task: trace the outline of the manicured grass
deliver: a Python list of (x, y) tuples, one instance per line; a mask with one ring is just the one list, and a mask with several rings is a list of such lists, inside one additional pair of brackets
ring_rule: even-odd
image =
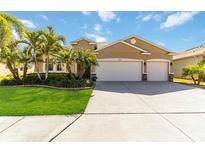
[[(193, 84), (193, 81), (189, 79), (175, 78), (174, 77), (174, 82), (179, 82), (184, 83)], [(201, 82), (200, 85), (205, 85), (205, 82)]]
[(1, 116), (10, 115), (14, 116), (17, 115), (62, 115), (75, 114), (83, 112), (86, 106), (91, 95), (92, 91), (91, 89), (86, 90), (74, 91), (62, 90), (45, 88), (31, 87), (0, 87), (0, 114)]

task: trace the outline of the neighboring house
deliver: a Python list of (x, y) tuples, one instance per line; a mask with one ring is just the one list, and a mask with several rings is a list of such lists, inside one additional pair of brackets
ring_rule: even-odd
[[(7, 68), (5, 64), (1, 64), (0, 62), (0, 76), (4, 76), (12, 74), (11, 73), (8, 68)], [(31, 68), (30, 66), (27, 72), (29, 73), (33, 73), (34, 71), (34, 67), (32, 64)], [(23, 69), (21, 68), (19, 68), (19, 74), (23, 74)]]
[[(172, 59), (173, 53), (166, 49), (158, 45), (137, 36), (133, 35), (115, 42), (109, 44), (105, 43), (97, 43), (85, 38), (79, 39), (71, 43), (72, 47), (77, 47), (88, 48), (92, 50), (96, 56), (98, 60), (99, 66), (93, 67), (86, 70), (85, 77), (96, 76), (98, 81), (159, 81), (165, 81), (172, 80), (173, 73), (172, 66)], [(64, 64), (50, 64), (49, 71), (52, 72), (65, 72), (66, 70)], [(79, 70), (77, 64), (73, 64), (72, 69), (75, 74)], [(45, 72), (45, 64), (40, 62), (39, 69), (43, 72)]]
[(181, 78), (182, 76), (182, 71), (185, 66), (190, 65), (196, 64), (201, 61), (204, 61), (205, 59), (205, 46), (203, 45), (201, 45), (201, 46), (187, 50), (183, 52), (176, 54), (173, 56), (173, 66), (174, 76), (177, 77)]

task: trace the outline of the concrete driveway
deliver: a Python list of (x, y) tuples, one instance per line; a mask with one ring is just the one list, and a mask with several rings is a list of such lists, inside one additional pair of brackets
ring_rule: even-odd
[(84, 114), (72, 116), (54, 116), (20, 117), (0, 117), (0, 141), (189, 141), (205, 141), (205, 91), (201, 89), (174, 83), (164, 82), (98, 82), (94, 91)]

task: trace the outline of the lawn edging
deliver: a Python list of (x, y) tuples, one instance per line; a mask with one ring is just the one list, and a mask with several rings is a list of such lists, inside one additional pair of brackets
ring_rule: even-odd
[(84, 87), (70, 88), (57, 87), (53, 86), (43, 85), (17, 85), (3, 86), (1, 85), (0, 87), (7, 87), (5, 88), (14, 87), (35, 87), (48, 88), (52, 89), (67, 90), (82, 90), (93, 89), (94, 88), (94, 84), (92, 87)]
[(191, 83), (177, 82), (176, 81), (173, 83), (184, 84), (182, 85), (192, 86), (198, 88), (205, 89), (205, 86), (203, 85), (196, 85), (192, 83)]

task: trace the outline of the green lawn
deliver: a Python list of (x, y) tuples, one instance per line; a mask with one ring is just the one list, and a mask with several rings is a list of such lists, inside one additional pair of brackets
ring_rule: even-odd
[[(174, 82), (179, 82), (184, 83), (193, 84), (193, 81), (189, 79), (175, 78), (174, 77)], [(200, 85), (205, 85), (205, 82), (201, 82)]]
[(86, 107), (86, 106), (91, 95), (92, 91), (91, 89), (88, 90), (72, 91), (53, 89), (46, 88), (30, 87), (0, 87), (0, 114), (1, 116), (6, 115), (13, 115), (11, 116), (20, 115), (62, 115), (75, 114), (83, 112)]

